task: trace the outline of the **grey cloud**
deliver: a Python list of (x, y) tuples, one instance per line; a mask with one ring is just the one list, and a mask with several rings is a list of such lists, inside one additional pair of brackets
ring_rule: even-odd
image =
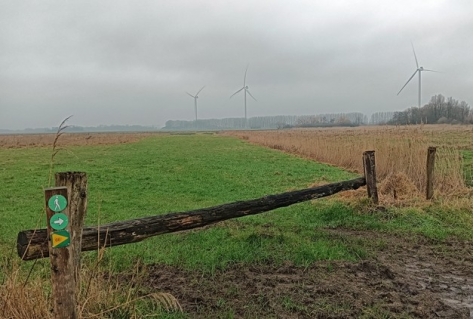
[(472, 2), (468, 0), (452, 3), (433, 1), (399, 1), (395, 3), (339, 1), (299, 1), (290, 3), (285, 1), (252, 1), (250, 2), (180, 1), (83, 1), (75, 3), (56, 1), (3, 2), (0, 9), (0, 128), (38, 127), (55, 125), (62, 117), (73, 114), (76, 125), (124, 124), (163, 125), (167, 119), (193, 119), (193, 102), (184, 91), (195, 91), (206, 84), (199, 101), (200, 113), (203, 117), (243, 116), (241, 97), (229, 98), (242, 84), (245, 68), (249, 63), (248, 80), (252, 94), (259, 100), (249, 105), (249, 116), (264, 115), (359, 111), (366, 113), (399, 110), (416, 104), (416, 83), (411, 83), (398, 98), (396, 93), (414, 71), (415, 67), (410, 41), (414, 43), (419, 60), (423, 66), (444, 72), (439, 74), (427, 74), (423, 79), (423, 100), (439, 93), (472, 103)]

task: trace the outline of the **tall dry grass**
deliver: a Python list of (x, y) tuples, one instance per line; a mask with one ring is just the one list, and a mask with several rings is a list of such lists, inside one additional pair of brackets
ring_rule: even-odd
[(343, 128), (298, 129), (271, 131), (238, 131), (226, 132), (222, 134), (238, 137), (253, 143), (280, 150), (363, 174), (362, 157), (363, 152), (367, 150), (375, 150), (377, 178), (379, 182), (387, 184), (387, 179), (396, 180), (403, 180), (412, 184), (420, 197), (424, 195), (426, 184), (426, 168), (427, 150), (429, 146), (437, 147), (435, 171), (435, 195), (447, 195), (466, 194), (466, 189), (463, 170), (463, 160), (459, 150), (464, 149), (472, 149), (472, 126), (432, 125), (423, 125), (419, 126), (387, 126)]
[[(160, 292), (148, 292), (143, 289), (147, 279), (145, 266), (137, 263), (133, 270), (126, 274), (114, 275), (108, 264), (102, 262), (103, 250), (95, 261), (88, 262), (81, 270), (81, 290), (78, 294), (77, 314), (79, 318), (143, 318), (146, 312), (161, 310), (170, 311), (182, 311), (180, 304), (171, 294)], [(49, 279), (36, 275), (28, 279), (24, 270), (20, 264), (20, 259), (11, 257), (1, 259), (2, 282), (0, 282), (0, 318), (9, 319), (35, 319), (40, 318), (45, 319), (54, 318), (51, 307), (52, 303), (51, 283)]]

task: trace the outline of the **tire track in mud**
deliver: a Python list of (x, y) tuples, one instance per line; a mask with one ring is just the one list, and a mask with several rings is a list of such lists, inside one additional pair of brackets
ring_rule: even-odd
[[(469, 309), (470, 317), (472, 318), (473, 289), (472, 270), (472, 262), (469, 267), (468, 263), (463, 264), (462, 260), (455, 261), (444, 258), (440, 260), (435, 259), (431, 261), (422, 260), (414, 255), (403, 260), (404, 267), (405, 271), (404, 276), (409, 282), (417, 283), (415, 289), (422, 291), (429, 291), (432, 295), (437, 295), (442, 303), (451, 308), (462, 310)], [(442, 318), (445, 314), (441, 312), (436, 314)], [(399, 262), (398, 266), (402, 266)], [(469, 276), (469, 268), (471, 270)]]
[(441, 306), (432, 313), (438, 317), (451, 318), (453, 310), (462, 313), (462, 317), (473, 317), (473, 310), (472, 242), (466, 241), (458, 241), (436, 242), (427, 239), (416, 237), (405, 239), (399, 237), (364, 231), (339, 230), (333, 232), (339, 235), (360, 238), (372, 238), (376, 237), (380, 240), (386, 240), (388, 249), (377, 252), (374, 258), (377, 262), (386, 267), (393, 275), (398, 286), (405, 290), (408, 295), (429, 295), (433, 300), (437, 300), (446, 307)]

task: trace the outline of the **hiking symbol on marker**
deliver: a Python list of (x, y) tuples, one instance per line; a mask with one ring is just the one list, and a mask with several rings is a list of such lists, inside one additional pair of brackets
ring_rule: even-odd
[(65, 197), (61, 195), (53, 195), (49, 200), (48, 202), (48, 206), (52, 211), (57, 212), (63, 211), (67, 206), (67, 201)]
[(54, 202), (55, 206), (55, 210), (60, 210), (59, 200), (57, 196), (56, 195)]

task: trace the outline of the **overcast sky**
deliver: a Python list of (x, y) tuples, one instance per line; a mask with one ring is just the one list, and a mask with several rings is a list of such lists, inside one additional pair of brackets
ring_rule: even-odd
[(374, 0), (286, 1), (272, 0), (209, 1), (185, 0), (125, 1), (121, 0), (101, 1), (14, 1), (0, 0), (0, 130), (57, 126), (66, 116), (73, 115), (68, 124), (87, 126), (118, 124), (131, 124), (163, 126), (167, 120), (194, 120), (194, 101), (186, 92), (194, 94), (205, 85), (198, 98), (198, 118), (244, 117), (243, 92), (228, 98), (242, 87), (245, 70), (248, 64), (247, 84), (251, 93), (258, 101), (248, 99), (248, 117), (271, 115), (302, 115), (327, 113), (360, 112), (368, 115), (380, 111), (399, 111), (418, 104), (418, 76), (414, 78), (397, 97), (397, 93), (416, 69), (411, 43), (413, 43), (420, 66), (441, 72), (422, 72), (422, 104), (427, 103), (432, 95), (440, 94), (473, 104), (473, 0)]

